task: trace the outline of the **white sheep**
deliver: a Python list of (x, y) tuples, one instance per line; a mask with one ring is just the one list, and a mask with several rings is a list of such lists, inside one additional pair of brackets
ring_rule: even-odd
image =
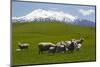
[(44, 52), (45, 51), (56, 53), (55, 52), (56, 45), (50, 42), (40, 42), (39, 44), (38, 42), (39, 54), (40, 54)]
[(20, 43), (19, 41), (18, 45), (20, 49), (28, 49), (29, 45), (28, 43)]
[(81, 48), (82, 44), (80, 44), (80, 43), (76, 45), (76, 50), (79, 50)]
[(54, 46), (56, 45), (50, 42), (41, 42), (37, 45), (45, 45), (43, 46), (47, 45), (51, 45)]
[(17, 52), (21, 51), (21, 49), (16, 49)]

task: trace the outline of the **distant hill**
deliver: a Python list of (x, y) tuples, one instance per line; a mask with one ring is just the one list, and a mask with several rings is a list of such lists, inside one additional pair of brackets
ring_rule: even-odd
[(76, 24), (83, 26), (95, 26), (96, 25), (95, 22), (87, 20), (76, 20), (75, 23)]

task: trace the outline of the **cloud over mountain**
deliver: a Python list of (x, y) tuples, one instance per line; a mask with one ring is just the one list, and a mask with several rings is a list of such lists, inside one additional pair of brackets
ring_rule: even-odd
[(95, 11), (91, 9), (87, 10), (81, 9), (79, 11), (83, 16), (87, 16), (93, 14)]

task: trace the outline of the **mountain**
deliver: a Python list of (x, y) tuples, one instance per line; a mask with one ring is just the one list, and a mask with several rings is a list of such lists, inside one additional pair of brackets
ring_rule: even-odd
[(18, 17), (13, 17), (12, 19), (16, 21), (21, 21), (26, 22), (24, 21), (28, 22), (27, 21), (29, 22), (34, 21), (59, 21), (63, 22), (61, 21), (66, 22), (72, 22), (77, 18), (69, 14), (65, 13), (61, 11), (59, 13), (59, 11), (45, 10), (41, 9), (37, 9), (35, 10), (34, 10), (30, 13), (24, 16), (20, 17), (16, 18)]
[(83, 19), (81, 20), (76, 20), (75, 23), (76, 24), (83, 26), (95, 26), (96, 25), (95, 22)]
[[(63, 22), (67, 23), (76, 24), (83, 25), (91, 26), (92, 23), (92, 26), (96, 26), (93, 24), (95, 22), (91, 23), (90, 21), (86, 20), (81, 20), (83, 19), (79, 20), (81, 19), (77, 17), (67, 13), (61, 12), (63, 11), (59, 11), (45, 10), (41, 9), (37, 9), (35, 10), (34, 10), (30, 13), (24, 16), (18, 17), (12, 17), (12, 22), (41, 22), (39, 21), (43, 22), (50, 21), (48, 22), (55, 21)], [(87, 25), (87, 23), (88, 23), (88, 24)], [(91, 25), (89, 25), (89, 24), (90, 24)]]

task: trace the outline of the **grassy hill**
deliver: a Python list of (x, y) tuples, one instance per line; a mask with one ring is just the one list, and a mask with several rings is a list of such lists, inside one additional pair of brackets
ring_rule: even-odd
[[(84, 61), (93, 61), (97, 60), (95, 58), (95, 44), (96, 46), (95, 41), (95, 27), (89, 27), (74, 25), (62, 23), (56, 23), (58, 22), (53, 23), (45, 22), (34, 22), (32, 23), (12, 23), (12, 49), (11, 47), (12, 51), (12, 65), (21, 65), (32, 64), (36, 64), (53, 63), (60, 63), (67, 62)], [(41, 55), (38, 54), (38, 48), (37, 46), (39, 42), (49, 42), (58, 43), (56, 42), (61, 41), (70, 40), (74, 38), (75, 39), (79, 39), (80, 37), (84, 37), (85, 39), (85, 40), (80, 51), (75, 51), (75, 52), (71, 54), (65, 53), (56, 53), (55, 55), (51, 55), (47, 53), (45, 53)], [(30, 45), (29, 49), (21, 51), (22, 52), (16, 52), (16, 50), (18, 47), (18, 42), (25, 42), (30, 44)]]

